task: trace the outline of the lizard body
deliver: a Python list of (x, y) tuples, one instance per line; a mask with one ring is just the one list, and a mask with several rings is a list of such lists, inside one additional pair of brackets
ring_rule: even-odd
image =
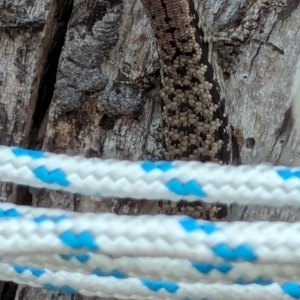
[[(169, 160), (196, 160), (204, 162), (209, 161), (225, 164), (229, 163), (231, 156), (231, 144), (228, 121), (224, 101), (221, 97), (218, 84), (214, 79), (214, 70), (209, 61), (209, 44), (205, 42), (203, 29), (198, 26), (199, 20), (192, 0), (141, 0), (149, 18), (156, 40), (160, 63), (161, 89), (164, 144), (165, 142), (165, 158)], [(198, 200), (194, 205), (202, 210), (200, 217), (207, 219), (216, 219), (225, 217), (227, 213), (227, 208), (213, 205), (200, 204)], [(184, 204), (180, 203), (174, 213), (187, 212)]]
[[(230, 129), (225, 108), (225, 102), (220, 92), (219, 86), (215, 79), (214, 69), (209, 59), (210, 55), (210, 46), (205, 38), (203, 28), (199, 21), (199, 17), (192, 0), (141, 0), (150, 21), (156, 41), (160, 66), (163, 130), (165, 153), (165, 158), (169, 160), (196, 160), (204, 162), (209, 161), (225, 164), (232, 162), (232, 153)], [(219, 42), (242, 43), (251, 38), (257, 30), (260, 19), (266, 11), (273, 7), (286, 7), (284, 0), (255, 0), (238, 28), (234, 29), (226, 34), (220, 35)], [(194, 211), (200, 208), (201, 214), (197, 211), (197, 217), (212, 219), (225, 218), (228, 209), (224, 206), (208, 205), (197, 201), (191, 208), (191, 204), (181, 203), (171, 209), (171, 213), (176, 213)]]
[(213, 68), (208, 59), (208, 45), (204, 40), (203, 30), (198, 25), (198, 17), (192, 1), (186, 0), (141, 0), (149, 18), (156, 39), (160, 63), (162, 110), (164, 130), (165, 158), (171, 160), (175, 159), (188, 160), (211, 161), (226, 164), (230, 161), (230, 137), (224, 100), (221, 98), (218, 85), (214, 80)]

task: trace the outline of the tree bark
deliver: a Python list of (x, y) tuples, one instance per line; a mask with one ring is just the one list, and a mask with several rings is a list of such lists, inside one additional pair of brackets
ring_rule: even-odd
[[(158, 59), (155, 42), (150, 25), (140, 1), (130, 0), (117, 1), (101, 0), (40, 0), (0, 1), (0, 143), (4, 145), (16, 145), (72, 155), (77, 154), (89, 157), (115, 158), (132, 160), (161, 158), (162, 140), (160, 99), (159, 94)], [(233, 128), (235, 147), (241, 164), (254, 164), (267, 162), (275, 165), (295, 166), (299, 164), (299, 140), (294, 129), (290, 111), (291, 100), (290, 89), (300, 50), (298, 46), (300, 41), (300, 9), (298, 0), (287, 0), (287, 8), (274, 8), (262, 16), (256, 32), (252, 38), (238, 47), (223, 46), (212, 49), (213, 62), (226, 97), (230, 122)], [(3, 184), (0, 196), (14, 203), (45, 207), (54, 207), (82, 212), (97, 211), (114, 212), (118, 214), (152, 214), (163, 213), (159, 202), (104, 199), (100, 202), (93, 202), (91, 197)], [(195, 0), (209, 38), (226, 29), (237, 26), (255, 1), (241, 0), (234, 1), (224, 0)], [(298, 210), (287, 207), (283, 209), (234, 206), (228, 220), (277, 220), (294, 221), (299, 220)], [(54, 299), (87, 299), (79, 295), (73, 296), (48, 292), (19, 285), (15, 298), (21, 300)], [(6, 295), (5, 283), (1, 299), (14, 299)]]

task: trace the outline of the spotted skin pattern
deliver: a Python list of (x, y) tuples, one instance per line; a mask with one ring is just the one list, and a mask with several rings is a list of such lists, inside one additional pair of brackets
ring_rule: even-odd
[[(199, 25), (199, 19), (192, 0), (141, 0), (150, 21), (156, 40), (160, 63), (162, 110), (163, 122), (163, 132), (165, 147), (165, 158), (169, 160), (179, 159), (184, 160), (197, 160), (203, 162), (211, 161), (222, 164), (229, 164), (231, 157), (231, 142), (227, 115), (225, 111), (225, 100), (221, 97), (218, 84), (214, 79), (214, 70), (209, 61), (209, 45), (204, 39), (204, 33)], [(194, 204), (201, 208), (201, 218), (212, 219), (217, 215), (216, 219), (223, 218), (227, 213), (227, 208), (222, 207), (220, 215), (220, 207), (202, 204), (198, 202)], [(185, 202), (181, 204), (171, 211), (175, 212), (185, 212)]]
[(157, 43), (160, 63), (162, 108), (163, 112), (165, 147), (165, 158), (172, 159), (210, 161), (227, 164), (230, 158), (230, 136), (228, 132), (228, 120), (225, 110), (224, 101), (221, 97), (217, 83), (213, 80), (213, 69), (208, 60), (208, 45), (204, 40), (204, 33), (198, 25), (198, 17), (192, 1), (180, 0), (142, 0), (152, 26)]

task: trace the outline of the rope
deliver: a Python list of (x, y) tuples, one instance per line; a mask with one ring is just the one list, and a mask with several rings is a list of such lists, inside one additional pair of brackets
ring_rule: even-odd
[[(74, 294), (78, 293), (88, 296), (114, 297), (121, 299), (182, 299), (186, 300), (263, 299), (300, 299), (300, 242), (297, 238), (300, 230), (300, 223), (268, 222), (249, 223), (245, 222), (209, 222), (184, 216), (118, 216), (111, 214), (77, 213), (53, 209), (33, 208), (3, 202), (0, 206), (0, 279), (56, 291)], [(210, 202), (270, 205), (277, 206), (292, 205), (298, 207), (300, 202), (300, 169), (283, 167), (259, 166), (223, 166), (193, 162), (130, 162), (72, 157), (13, 147), (0, 146), (0, 177), (2, 181), (38, 187), (79, 193), (88, 195), (159, 199), (165, 198), (175, 201), (183, 199), (190, 201), (201, 199)]]
[(45, 256), (41, 255), (12, 257), (6, 257), (2, 262), (21, 266), (30, 265), (32, 269), (43, 268), (50, 269), (54, 271), (58, 271), (62, 270), (70, 272), (86, 274), (94, 274), (98, 276), (110, 276), (121, 279), (128, 277), (147, 278), (153, 280), (161, 280), (190, 283), (209, 283), (240, 284), (248, 282), (271, 282), (284, 283), (292, 278), (296, 281), (300, 281), (299, 265), (289, 264), (284, 264), (280, 265), (274, 264), (229, 263), (222, 263), (216, 264), (164, 257), (155, 258), (151, 257), (132, 257), (126, 256), (114, 258), (107, 255), (88, 253), (64, 255), (49, 255)]
[[(295, 283), (291, 282), (281, 285), (274, 283), (266, 286), (256, 285), (244, 285), (206, 284), (200, 283), (192, 284), (180, 282), (153, 281), (148, 279), (130, 278), (119, 279), (112, 277), (100, 277), (93, 275), (84, 275), (80, 273), (72, 273), (64, 271), (54, 272), (50, 270), (32, 270), (20, 267), (12, 267), (8, 265), (0, 263), (0, 281), (10, 276), (14, 281), (20, 284), (29, 284), (35, 287), (41, 287), (50, 290), (74, 294), (79, 293), (88, 296), (113, 297), (121, 299), (176, 299), (180, 300), (185, 299), (213, 299), (217, 300), (230, 299), (234, 300), (242, 299), (246, 300), (261, 299), (270, 300), (295, 299), (299, 296), (293, 297)], [(19, 273), (20, 276), (14, 275)]]
[(118, 216), (111, 214), (82, 214), (52, 209), (47, 209), (18, 206), (3, 202), (0, 206), (0, 279), (68, 293), (79, 293), (88, 296), (116, 297), (122, 299), (199, 299), (199, 294), (204, 299), (246, 299), (281, 299), (288, 296), (292, 299), (300, 299), (300, 286), (296, 283), (299, 278), (299, 242), (290, 238), (299, 232), (300, 224), (258, 222), (254, 223), (239, 222), (229, 223), (222, 222), (212, 223), (183, 216)]
[(173, 216), (169, 217), (164, 215), (152, 216), (119, 216), (112, 214), (81, 214), (77, 213), (67, 214), (63, 211), (58, 214), (45, 214), (23, 217), (17, 209), (12, 209), (7, 211), (2, 211), (3, 216), (0, 222), (0, 256), (40, 255), (59, 254), (81, 254), (83, 250), (115, 257), (127, 256), (140, 257), (165, 257), (194, 260), (213, 263), (232, 262), (273, 263), (272, 264), (300, 263), (300, 240), (291, 238), (291, 236), (297, 236), (300, 230), (300, 223), (291, 224), (282, 222), (271, 223), (265, 222), (248, 223), (244, 222), (235, 222), (231, 223), (219, 222), (214, 223), (183, 216)]
[(129, 197), (137, 199), (147, 199), (151, 200), (168, 199), (174, 201), (186, 200), (193, 201), (201, 199), (208, 203), (222, 202), (227, 204), (238, 203), (242, 205), (267, 205), (280, 207), (288, 205), (300, 208), (300, 168), (274, 167), (269, 165), (247, 166), (221, 166), (213, 163), (185, 162), (177, 161), (173, 162), (163, 161), (153, 162), (147, 161), (137, 162), (110, 160), (103, 160), (96, 158), (88, 159), (76, 156), (72, 157), (13, 147), (0, 146), (0, 177), (2, 181), (32, 186), (32, 187), (53, 189), (88, 195), (99, 196)]
[[(266, 286), (256, 285), (244, 285), (206, 284), (200, 283), (192, 284), (180, 282), (153, 281), (148, 279), (130, 278), (119, 279), (112, 277), (100, 277), (93, 275), (84, 275), (80, 273), (72, 273), (64, 271), (54, 272), (50, 270), (32, 270), (20, 267), (12, 267), (8, 265), (0, 263), (0, 281), (10, 276), (16, 282), (20, 284), (29, 284), (35, 287), (41, 287), (50, 290), (74, 294), (79, 293), (88, 296), (113, 297), (121, 299), (176, 299), (180, 300), (185, 299), (213, 299), (217, 300), (230, 299), (234, 300), (243, 299), (245, 300), (262, 299), (268, 300), (299, 299), (293, 296), (295, 283), (291, 282), (281, 285), (274, 283)], [(19, 273), (20, 276), (14, 275)]]

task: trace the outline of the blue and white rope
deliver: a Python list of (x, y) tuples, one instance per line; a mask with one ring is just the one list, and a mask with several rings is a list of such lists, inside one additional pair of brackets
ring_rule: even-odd
[(38, 216), (24, 218), (15, 211), (13, 216), (0, 218), (0, 256), (40, 255), (59, 254), (80, 254), (87, 252), (97, 253), (115, 257), (127, 256), (140, 257), (165, 257), (214, 263), (229, 262), (243, 262), (277, 264), (300, 263), (300, 240), (290, 237), (297, 237), (300, 231), (300, 223), (291, 224), (282, 222), (269, 223), (265, 222), (248, 223), (244, 222), (235, 222), (231, 223), (219, 222), (213, 223), (184, 216), (174, 216), (170, 217), (162, 215), (154, 216), (117, 216), (113, 214), (77, 214), (67, 215), (61, 210), (61, 214), (50, 216), (46, 214)]
[[(130, 257), (126, 256), (114, 257), (102, 254), (97, 254), (89, 252), (77, 254), (71, 254), (63, 255), (53, 254), (44, 256), (39, 254), (24, 256), (9, 256), (2, 260), (9, 263), (14, 262), (19, 265), (24, 265), (28, 264), (34, 267), (41, 267), (58, 271), (62, 269), (66, 271), (79, 272), (89, 274), (109, 274), (112, 276), (121, 277), (125, 272), (126, 276), (135, 277), (147, 277), (153, 279), (163, 279), (173, 281), (180, 281), (193, 283), (200, 281), (205, 283), (214, 282), (226, 282), (233, 283), (239, 280), (246, 281), (256, 281), (260, 276), (267, 280), (284, 282), (291, 278), (295, 280), (300, 277), (300, 270), (297, 264), (264, 264), (238, 263), (228, 262), (214, 263), (192, 261), (187, 259), (177, 259), (166, 257)], [(76, 213), (52, 209), (32, 208), (25, 206), (16, 206), (10, 203), (2, 203), (0, 206), (0, 215), (1, 219), (13, 218), (44, 219), (46, 215), (59, 219), (59, 216), (66, 215), (76, 216)]]
[(73, 157), (23, 149), (23, 148), (0, 146), (0, 175), (1, 181), (27, 185), (34, 187), (61, 190), (88, 195), (122, 197), (129, 197), (137, 199), (147, 199), (151, 200), (166, 199), (174, 201), (184, 200), (193, 201), (201, 199), (208, 203), (222, 202), (228, 204), (236, 203), (250, 205), (268, 205), (280, 207), (288, 205), (300, 207), (300, 168), (274, 167), (269, 165), (247, 166), (221, 166), (213, 163), (185, 162), (178, 161), (172, 162), (163, 161), (155, 162), (144, 161), (140, 162), (109, 160), (103, 160), (96, 158)]
[(242, 285), (236, 284), (231, 285), (219, 284), (207, 284), (199, 283), (193, 284), (178, 282), (155, 281), (142, 278), (127, 278), (119, 279), (112, 277), (99, 277), (95, 275), (84, 275), (80, 273), (73, 273), (62, 271), (55, 272), (48, 270), (31, 269), (22, 267), (5, 265), (0, 263), (0, 280), (10, 277), (17, 283), (30, 285), (34, 287), (41, 287), (50, 290), (74, 294), (79, 293), (88, 296), (113, 297), (121, 299), (176, 299), (180, 300), (185, 299), (199, 299), (222, 300), (226, 299), (237, 300), (241, 299), (245, 300), (262, 299), (266, 300), (299, 299), (299, 285), (293, 282), (288, 282), (284, 284), (273, 283), (265, 286), (257, 284)]
[[(277, 261), (272, 264), (262, 264), (256, 247), (244, 243), (240, 236), (256, 235), (258, 245), (269, 244), (273, 250), (280, 244), (278, 252), (280, 258), (290, 254), (285, 253), (286, 240), (298, 233), (300, 224), (271, 223), (263, 222), (257, 228), (255, 223), (224, 223), (211, 223), (203, 221), (196, 221), (188, 217), (146, 216), (134, 217), (92, 213), (85, 215), (57, 210), (16, 206), (4, 202), (0, 207), (0, 235), (7, 239), (1, 239), (0, 272), (0, 280), (11, 280), (15, 282), (70, 293), (79, 293), (89, 296), (116, 297), (122, 299), (248, 299), (300, 299), (299, 270), (299, 260), (294, 260), (292, 265)], [(254, 263), (221, 261), (212, 263), (185, 258), (196, 249), (201, 249), (201, 243), (216, 246), (218, 233), (222, 231), (232, 235), (231, 243), (242, 246), (236, 253)], [(229, 250), (222, 246), (217, 253), (210, 249), (217, 260)], [(61, 244), (62, 247), (55, 248), (58, 252), (47, 250), (55, 244)], [(264, 246), (264, 254), (266, 258), (270, 252), (269, 246)], [(207, 244), (204, 237), (214, 237)], [(30, 243), (35, 250), (27, 252)], [(162, 248), (169, 248), (171, 251), (161, 252)], [(111, 248), (106, 245), (112, 242), (116, 244)], [(264, 228), (274, 225), (273, 231)], [(152, 244), (158, 246), (145, 251)], [(179, 255), (184, 258), (177, 259), (172, 257)], [(291, 230), (289, 225), (294, 226), (295, 231)], [(279, 238), (288, 234), (285, 239)], [(223, 246), (226, 239), (221, 240)], [(114, 250), (120, 248), (119, 253)], [(61, 255), (63, 251), (68, 255)], [(140, 256), (146, 253), (147, 257)], [(256, 248), (249, 251), (251, 247)]]
[[(2, 203), (0, 207), (0, 280), (8, 280), (33, 286), (90, 296), (114, 297), (122, 299), (217, 299), (300, 299), (300, 241), (296, 238), (300, 231), (300, 223), (291, 224), (280, 222), (273, 223), (261, 222), (252, 223), (240, 222), (231, 223), (198, 221), (185, 216), (117, 216), (110, 214), (81, 214), (59, 210), (25, 207)], [(183, 199), (190, 201), (199, 200), (214, 202), (283, 206), (287, 205), (300, 206), (300, 168), (261, 166), (244, 166), (236, 167), (194, 162), (130, 162), (73, 157), (17, 148), (0, 146), (0, 175), (1, 181), (91, 195), (159, 199), (164, 198), (176, 201)]]
[(191, 283), (220, 283), (227, 284), (251, 282), (271, 282), (284, 283), (291, 280), (292, 277), (294, 281), (300, 282), (300, 276), (299, 265), (295, 264), (262, 264), (240, 263), (232, 263), (226, 262), (215, 264), (204, 262), (198, 262), (185, 259), (176, 259), (165, 257), (134, 257), (126, 256), (113, 258), (107, 255), (96, 254), (88, 252), (87, 253), (66, 255), (38, 255), (14, 257), (7, 257), (1, 260), (3, 262), (20, 266), (29, 266), (33, 269), (43, 268), (55, 271), (65, 271), (90, 275), (94, 274), (98, 276), (110, 276), (121, 279), (129, 277), (138, 278), (147, 278), (153, 280), (160, 280)]
[(232, 284), (234, 285), (216, 284), (209, 284), (199, 283), (193, 284), (178, 282), (155, 281), (141, 278), (127, 278), (119, 279), (112, 277), (99, 277), (95, 275), (84, 275), (80, 273), (73, 273), (62, 271), (55, 272), (48, 270), (31, 269), (22, 267), (5, 265), (0, 263), (0, 280), (10, 277), (16, 282), (22, 284), (29, 284), (35, 287), (41, 287), (50, 290), (74, 294), (79, 293), (88, 296), (115, 297), (121, 299), (176, 299), (180, 300), (185, 299), (199, 299), (222, 300), (227, 299), (238, 300), (242, 299), (245, 300), (262, 299), (266, 300), (299, 299), (299, 285), (293, 282), (288, 282), (284, 284), (273, 283), (268, 285), (251, 284), (247, 285)]

